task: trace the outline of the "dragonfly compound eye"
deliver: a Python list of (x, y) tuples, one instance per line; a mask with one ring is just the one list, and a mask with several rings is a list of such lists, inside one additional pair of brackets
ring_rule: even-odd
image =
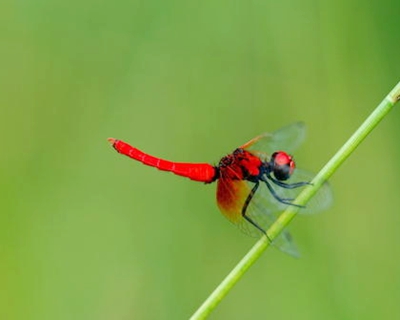
[(295, 168), (295, 163), (292, 157), (285, 152), (281, 151), (278, 151), (273, 154), (271, 158), (271, 163), (273, 168), (273, 172), (276, 179), (281, 181), (289, 179), (293, 172)]

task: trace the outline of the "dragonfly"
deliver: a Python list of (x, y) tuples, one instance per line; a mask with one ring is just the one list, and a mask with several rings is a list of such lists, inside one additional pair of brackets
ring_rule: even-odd
[[(314, 213), (326, 209), (330, 206), (332, 199), (330, 186), (326, 182), (306, 207), (292, 202), (305, 186), (309, 185), (313, 177), (311, 173), (297, 168), (292, 153), (303, 141), (305, 137), (305, 125), (301, 122), (297, 122), (270, 133), (264, 133), (252, 139), (221, 159), (218, 164), (175, 162), (166, 160), (147, 154), (123, 141), (112, 138), (108, 139), (117, 152), (152, 167), (207, 184), (217, 182), (216, 198), (218, 207), (224, 216), (248, 235), (253, 236), (265, 235), (276, 248), (298, 258), (299, 254), (290, 234), (286, 229), (275, 239), (271, 241), (267, 233), (268, 228), (276, 221), (278, 214), (288, 206), (294, 206), (299, 207), (299, 213)], [(285, 147), (285, 151), (281, 150)]]

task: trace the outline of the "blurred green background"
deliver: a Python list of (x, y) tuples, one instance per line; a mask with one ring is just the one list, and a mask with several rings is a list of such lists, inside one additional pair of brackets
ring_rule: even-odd
[[(50, 1), (24, 1), (2, 0), (0, 4), (0, 122), (2, 135), (0, 229), (0, 319), (187, 319), (256, 241), (241, 233), (220, 214), (215, 204), (215, 185), (204, 185), (149, 168), (116, 154), (106, 141), (109, 136), (125, 140), (154, 155), (177, 161), (217, 163), (221, 157), (257, 134), (301, 120), (308, 124), (308, 139), (296, 155), (298, 166), (316, 173), (400, 79), (400, 1), (203, 1)], [(336, 196), (334, 206), (324, 214), (297, 218), (290, 227), (303, 255), (298, 261), (273, 249), (265, 254), (212, 314), (211, 319), (400, 319), (399, 155), (400, 114), (396, 108), (330, 180)]]

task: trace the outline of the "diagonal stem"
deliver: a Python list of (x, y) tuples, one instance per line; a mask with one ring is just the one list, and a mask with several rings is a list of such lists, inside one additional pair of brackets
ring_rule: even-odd
[[(400, 81), (348, 140), (320, 171), (312, 181), (312, 185), (308, 185), (298, 196), (293, 203), (300, 205), (305, 205), (309, 200), (321, 187), (326, 180), (330, 178), (333, 174), (367, 136), (389, 112), (400, 98)], [(266, 236), (262, 236), (257, 242), (205, 301), (196, 312), (192, 316), (190, 320), (205, 319), (215, 308), (244, 274), (256, 261), (269, 246), (269, 242)], [(268, 230), (267, 233), (270, 239), (274, 240), (292, 220), (298, 212), (299, 208), (294, 206), (289, 206), (279, 217)]]

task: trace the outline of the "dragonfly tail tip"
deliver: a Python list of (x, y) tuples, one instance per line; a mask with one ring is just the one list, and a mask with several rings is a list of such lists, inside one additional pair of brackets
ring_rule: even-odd
[(113, 146), (114, 144), (116, 141), (117, 140), (113, 138), (109, 138), (107, 139)]

